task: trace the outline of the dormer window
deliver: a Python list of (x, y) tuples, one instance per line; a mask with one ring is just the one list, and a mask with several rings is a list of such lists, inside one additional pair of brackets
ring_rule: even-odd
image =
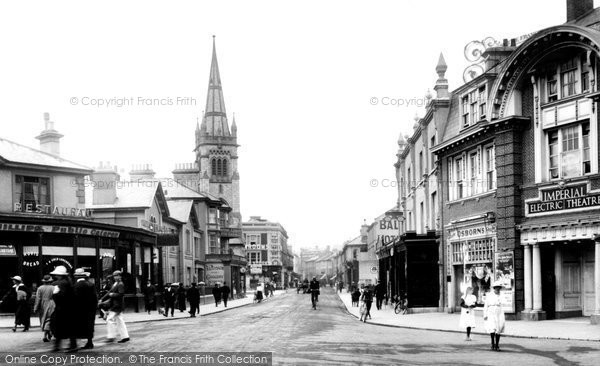
[(561, 64), (561, 76), (562, 98), (574, 95), (578, 93), (577, 86), (577, 64), (574, 59), (570, 59), (565, 62)]
[(487, 97), (486, 90), (486, 86), (484, 85), (470, 91), (461, 98), (462, 108), (462, 128), (465, 128), (476, 123), (485, 118)]
[(589, 64), (586, 60), (585, 53), (568, 59), (563, 59), (548, 65), (545, 69), (543, 75), (545, 79), (545, 86), (541, 91), (546, 95), (544, 99), (546, 103), (550, 103), (582, 93), (591, 92), (590, 73), (591, 68)]

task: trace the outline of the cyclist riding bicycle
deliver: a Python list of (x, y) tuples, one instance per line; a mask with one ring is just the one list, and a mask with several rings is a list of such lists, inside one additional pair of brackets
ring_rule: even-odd
[(318, 301), (318, 297), (320, 293), (320, 284), (317, 280), (315, 276), (313, 278), (309, 285), (309, 289), (311, 296), (312, 307), (316, 310), (316, 304)]

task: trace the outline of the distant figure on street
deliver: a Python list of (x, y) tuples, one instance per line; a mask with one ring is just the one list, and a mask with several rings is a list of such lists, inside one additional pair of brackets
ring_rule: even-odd
[(54, 284), (53, 297), (55, 304), (55, 310), (52, 317), (51, 326), (52, 332), (55, 338), (54, 351), (60, 351), (61, 347), (61, 343), (63, 339), (70, 339), (70, 345), (68, 351), (73, 352), (77, 350), (77, 346), (74, 331), (73, 312), (74, 314), (74, 295), (73, 284), (69, 278), (67, 269), (63, 266), (57, 266), (50, 274), (56, 277)]
[(377, 281), (377, 285), (375, 286), (376, 306), (377, 310), (381, 310), (383, 301), (386, 295), (386, 290), (384, 285), (379, 281)]
[(351, 293), (352, 306), (359, 306), (360, 296), (361, 298), (361, 293), (359, 289), (355, 287)]
[(217, 282), (212, 290), (212, 292), (215, 302), (215, 306), (217, 307), (221, 300), (221, 291)]
[(186, 291), (183, 285), (184, 284), (180, 282), (178, 285), (179, 285), (177, 289), (177, 298), (178, 308), (180, 312), (184, 312), (187, 308), (186, 303)]
[(152, 309), (153, 311), (155, 307), (155, 299), (156, 287), (152, 284), (150, 280), (147, 283), (144, 293), (144, 299), (145, 309), (149, 315), (150, 314)]
[(74, 312), (75, 338), (87, 339), (87, 343), (83, 347), (83, 349), (92, 349), (95, 323), (95, 317), (98, 300), (97, 297), (95, 287), (89, 280), (90, 272), (85, 272), (83, 268), (77, 268), (74, 273), (75, 282), (74, 287)]
[(171, 311), (171, 316), (174, 317), (174, 315), (175, 301), (177, 296), (176, 291), (173, 285), (174, 284), (167, 283), (163, 294), (164, 302), (165, 307), (163, 315), (166, 317), (168, 317), (169, 308)]
[(38, 313), (40, 324), (40, 328), (44, 333), (43, 341), (48, 342), (51, 340), (52, 336), (50, 320), (55, 308), (55, 304), (52, 298), (54, 287), (52, 284), (53, 280), (50, 275), (44, 275), (42, 282), (43, 284), (37, 289), (34, 309), (34, 313)]
[(186, 293), (190, 306), (190, 310), (189, 312), (191, 317), (196, 317), (196, 313), (200, 314), (199, 313), (199, 309), (200, 295), (199, 289), (196, 287), (196, 283), (192, 283), (190, 288), (187, 291), (187, 295)]
[(340, 281), (338, 284), (338, 290), (341, 294), (344, 287), (344, 285), (343, 281)]
[(460, 318), (459, 323), (460, 328), (465, 329), (467, 334), (465, 341), (471, 341), (471, 329), (475, 327), (475, 323), (474, 308), (475, 308), (477, 299), (473, 294), (472, 295), (473, 291), (472, 287), (467, 287), (465, 290), (465, 294), (461, 298), (461, 314)]
[(227, 282), (224, 282), (220, 289), (223, 302), (224, 302), (224, 307), (227, 307), (227, 302), (231, 291), (229, 287), (227, 286)]
[(491, 335), (491, 349), (495, 351), (500, 351), (499, 344), (501, 333), (503, 333), (505, 328), (505, 317), (502, 305), (502, 300), (500, 296), (500, 290), (503, 286), (501, 282), (497, 281), (492, 284), (493, 292), (487, 293), (485, 301), (483, 313), (484, 317), (486, 331)]
[(125, 287), (122, 281), (122, 272), (118, 270), (113, 272), (113, 278), (115, 282), (109, 292), (104, 296), (111, 299), (111, 306), (107, 318), (107, 343), (113, 342), (118, 334), (122, 338), (117, 342), (124, 343), (130, 340), (126, 325), (122, 317), (122, 313), (124, 309), (124, 301)]
[(30, 321), (31, 313), (29, 303), (31, 296), (30, 290), (23, 284), (23, 279), (19, 276), (15, 276), (10, 278), (13, 282), (13, 286), (11, 290), (6, 293), (2, 300), (0, 300), (0, 304), (7, 300), (11, 299), (16, 305), (13, 331), (15, 333), (18, 325), (23, 325), (23, 332), (29, 331), (30, 325)]
[(370, 310), (372, 305), (373, 299), (373, 293), (371, 287), (371, 285), (369, 285), (364, 288), (361, 298), (361, 299), (364, 303), (366, 308), (366, 311), (364, 315), (361, 314), (361, 321), (366, 322), (367, 315), (371, 320)]
[(313, 277), (313, 278), (309, 285), (309, 288), (311, 295), (312, 308), (316, 311), (316, 305), (318, 301), (318, 297), (320, 294), (320, 285), (319, 281), (317, 281), (316, 277)]

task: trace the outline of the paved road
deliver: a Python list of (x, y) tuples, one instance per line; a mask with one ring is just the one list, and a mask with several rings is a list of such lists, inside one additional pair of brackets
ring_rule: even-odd
[[(597, 365), (600, 358), (600, 344), (596, 342), (566, 341), (508, 338), (501, 339), (502, 352), (489, 351), (488, 337), (478, 336), (471, 342), (465, 342), (462, 335), (455, 333), (402, 329), (361, 323), (347, 313), (342, 303), (331, 289), (322, 290), (318, 310), (312, 310), (309, 296), (291, 292), (260, 304), (256, 304), (200, 318), (130, 324), (129, 328), (132, 341), (124, 345), (104, 344), (104, 329), (97, 327), (96, 351), (106, 352), (117, 351), (180, 351), (191, 352), (226, 351), (273, 351), (275, 364), (296, 365), (542, 365)], [(40, 351), (50, 347), (41, 342), (39, 330), (29, 333), (14, 333), (6, 331), (0, 335), (0, 350)], [(372, 309), (375, 317), (378, 310)]]

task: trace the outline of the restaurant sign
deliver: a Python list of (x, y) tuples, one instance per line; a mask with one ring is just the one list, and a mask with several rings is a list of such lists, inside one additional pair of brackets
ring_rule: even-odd
[(18, 202), (14, 204), (14, 212), (30, 213), (51, 215), (58, 216), (88, 217), (87, 218), (91, 217), (91, 210), (83, 208), (63, 207), (49, 205), (37, 204), (33, 204), (29, 203), (24, 205)]
[(539, 190), (539, 198), (533, 201), (526, 202), (526, 215), (531, 215), (547, 213), (567, 210), (582, 209), (595, 209), (600, 208), (600, 193), (589, 193), (587, 189), (587, 184), (576, 185), (563, 187), (554, 187), (550, 189)]
[(0, 245), (0, 256), (16, 256), (16, 251), (14, 246), (12, 245)]
[(96, 236), (100, 237), (117, 238), (119, 237), (120, 233), (116, 231), (111, 231), (99, 229), (72, 226), (50, 225), (24, 224), (14, 223), (0, 223), (0, 232), (5, 231), (31, 232), (44, 233), (68, 234), (79, 235)]

